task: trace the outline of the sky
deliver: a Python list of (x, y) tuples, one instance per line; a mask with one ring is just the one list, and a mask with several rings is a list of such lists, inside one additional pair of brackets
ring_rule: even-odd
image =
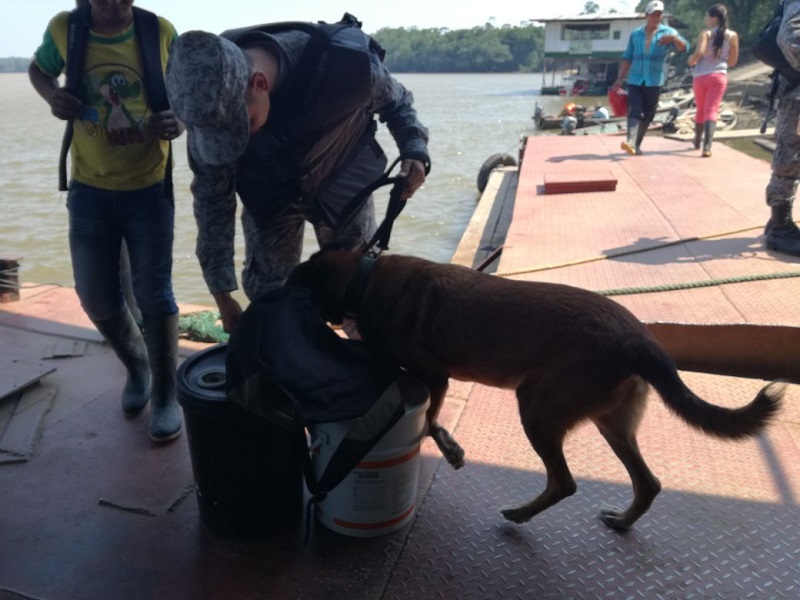
[[(170, 20), (179, 32), (196, 29), (218, 32), (231, 28), (277, 21), (319, 21), (336, 22), (347, 11), (362, 21), (365, 32), (372, 33), (383, 27), (403, 27), (464, 29), (491, 23), (496, 26), (518, 25), (523, 21), (580, 14), (587, 0), (544, 0), (499, 2), (483, 0), (350, 0), (136, 0), (136, 5), (153, 11)], [(50, 19), (57, 13), (74, 7), (74, 0), (0, 0), (0, 57), (30, 57), (41, 42), (43, 33)], [(637, 0), (593, 0), (603, 12), (614, 8), (619, 12), (633, 12)]]

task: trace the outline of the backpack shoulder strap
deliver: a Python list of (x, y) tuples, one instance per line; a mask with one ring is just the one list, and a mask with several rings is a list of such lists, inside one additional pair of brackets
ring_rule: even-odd
[(71, 93), (79, 97), (81, 96), (82, 78), (82, 73), (85, 61), (86, 47), (89, 35), (91, 6), (87, 3), (86, 5), (76, 8), (70, 12), (68, 21), (67, 42), (66, 73), (66, 86)]
[[(165, 85), (161, 58), (160, 27), (157, 15), (149, 11), (133, 6), (134, 27), (141, 59), (144, 79), (150, 107), (153, 112), (161, 112), (170, 108)], [(172, 168), (173, 158), (171, 141), (169, 140), (167, 161), (164, 179), (164, 196), (170, 199), (174, 198), (172, 175)]]
[(366, 412), (354, 422), (333, 453), (320, 477), (316, 478), (308, 451), (303, 453), (304, 471), (307, 486), (311, 496), (306, 507), (306, 542), (309, 537), (312, 507), (326, 498), (327, 494), (346, 478), (369, 453), (381, 439), (405, 414), (405, 407), (400, 389), (395, 380)]
[[(86, 48), (90, 27), (90, 15), (91, 7), (88, 3), (72, 10), (68, 18), (66, 72), (66, 86), (70, 93), (79, 98), (82, 98), (82, 73), (85, 60)], [(66, 162), (73, 135), (73, 121), (68, 121), (65, 128), (59, 157), (58, 170), (58, 191), (67, 191), (67, 173)]]
[(133, 6), (134, 25), (143, 69), (143, 74), (150, 104), (153, 112), (160, 112), (169, 108), (164, 79), (160, 51), (160, 33), (158, 17), (152, 12)]

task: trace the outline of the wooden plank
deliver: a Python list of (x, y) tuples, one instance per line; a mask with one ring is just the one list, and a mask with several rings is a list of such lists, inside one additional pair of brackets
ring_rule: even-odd
[(56, 396), (56, 390), (52, 387), (37, 386), (25, 392), (14, 408), (13, 414), (4, 427), (0, 439), (0, 463), (18, 462), (29, 459), (34, 453), (37, 443), (40, 438), (45, 416), (51, 409)]
[(56, 367), (50, 366), (40, 362), (28, 362), (17, 360), (11, 360), (5, 359), (0, 362), (0, 401), (30, 385), (45, 376), (55, 371)]
[(671, 355), (680, 369), (684, 370), (766, 380), (780, 379), (793, 383), (800, 383), (800, 355), (797, 351), (800, 346), (800, 328), (791, 326), (742, 324), (700, 324), (655, 322), (647, 323), (647, 327), (664, 346)]
[(585, 192), (610, 191), (616, 190), (617, 178), (608, 170), (580, 172), (552, 172), (544, 174), (544, 188), (545, 194), (575, 193)]
[(85, 354), (87, 346), (87, 342), (79, 340), (60, 340), (44, 350), (42, 358), (47, 359), (67, 358), (81, 356)]

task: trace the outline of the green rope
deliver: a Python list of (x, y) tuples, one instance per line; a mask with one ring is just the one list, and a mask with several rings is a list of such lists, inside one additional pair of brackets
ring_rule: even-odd
[(599, 291), (596, 293), (606, 296), (617, 296), (690, 289), (715, 286), (736, 283), (788, 278), (800, 277), (800, 271), (795, 271), (791, 272), (762, 274), (760, 275), (749, 275), (701, 281), (626, 288), (619, 288)]
[(229, 336), (224, 331), (222, 327), (219, 323), (220, 315), (218, 311), (212, 310), (206, 310), (179, 316), (179, 332), (183, 337), (192, 341), (211, 343), (217, 343), (226, 342)]

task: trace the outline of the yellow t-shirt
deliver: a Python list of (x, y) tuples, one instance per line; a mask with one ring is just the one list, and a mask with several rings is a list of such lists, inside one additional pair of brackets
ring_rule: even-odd
[[(90, 32), (85, 58), (82, 89), (83, 109), (79, 119), (74, 122), (74, 132), (70, 153), (73, 178), (82, 183), (105, 189), (120, 190), (135, 190), (153, 185), (164, 178), (168, 154), (168, 142), (157, 138), (147, 126), (151, 114), (133, 24), (126, 31), (110, 36)], [(34, 57), (36, 65), (46, 74), (56, 78), (64, 72), (67, 52), (67, 29), (69, 12), (61, 12), (53, 18)], [(159, 17), (161, 68), (166, 69), (169, 48), (177, 36), (175, 29), (167, 20)]]

